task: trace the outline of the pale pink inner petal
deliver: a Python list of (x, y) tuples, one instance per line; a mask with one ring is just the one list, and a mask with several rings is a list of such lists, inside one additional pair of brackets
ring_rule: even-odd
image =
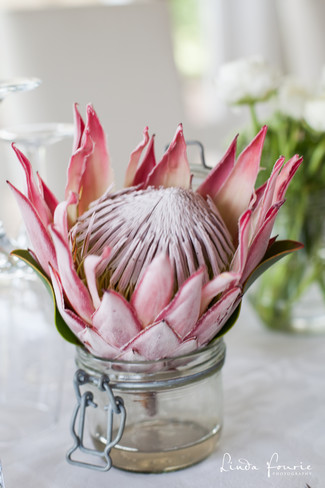
[(172, 330), (165, 321), (161, 321), (146, 328), (134, 339), (127, 344), (124, 350), (132, 350), (149, 360), (161, 359), (172, 356), (174, 351), (180, 343), (180, 339)]
[(240, 301), (242, 291), (240, 287), (236, 287), (231, 289), (213, 306), (202, 316), (193, 330), (188, 334), (188, 338), (196, 337), (200, 347), (209, 343), (220, 330), (231, 315)]
[(225, 272), (215, 277), (213, 280), (212, 280), (206, 284), (202, 290), (201, 303), (200, 311), (200, 315), (207, 310), (209, 303), (216, 297), (230, 287), (233, 287), (239, 281), (240, 277), (240, 273), (229, 272)]
[(54, 292), (55, 294), (57, 307), (63, 319), (75, 335), (77, 335), (84, 330), (87, 325), (78, 315), (71, 310), (66, 307), (63, 288), (58, 274), (51, 266), (50, 268), (50, 274)]
[(72, 255), (67, 242), (62, 237), (60, 233), (56, 230), (54, 226), (51, 226), (51, 233), (55, 246), (58, 264), (58, 268), (63, 288), (66, 295), (72, 307), (87, 323), (91, 323), (91, 316), (94, 311), (94, 307), (88, 290), (82, 281), (78, 276), (74, 268), (74, 264), (72, 259)]
[(84, 269), (86, 277), (87, 283), (88, 288), (95, 308), (97, 310), (100, 305), (101, 301), (99, 295), (97, 287), (96, 270), (97, 266), (101, 261), (101, 257), (99, 256), (90, 255), (85, 258), (84, 265)]
[(176, 348), (173, 353), (173, 357), (185, 355), (189, 354), (195, 351), (198, 347), (198, 343), (196, 338), (192, 338), (184, 341), (180, 344)]
[(105, 341), (115, 347), (121, 348), (140, 332), (142, 329), (141, 325), (129, 304), (123, 297), (114, 291), (106, 291), (103, 295), (100, 306), (93, 316), (92, 321), (94, 327)]
[(170, 261), (166, 255), (162, 254), (156, 257), (149, 265), (146, 269), (141, 279), (137, 285), (131, 299), (131, 304), (134, 308), (143, 326), (144, 327), (153, 322), (159, 313), (170, 302), (172, 295), (174, 283), (174, 279), (173, 270), (171, 266)]
[(106, 342), (97, 331), (89, 327), (87, 327), (78, 333), (78, 338), (92, 354), (98, 357), (105, 359), (114, 359), (119, 353), (119, 349)]
[(202, 269), (193, 275), (183, 284), (175, 297), (169, 306), (157, 317), (157, 321), (166, 320), (169, 325), (181, 338), (185, 337), (189, 330), (193, 328), (199, 317), (200, 309), (202, 285), (203, 271)]

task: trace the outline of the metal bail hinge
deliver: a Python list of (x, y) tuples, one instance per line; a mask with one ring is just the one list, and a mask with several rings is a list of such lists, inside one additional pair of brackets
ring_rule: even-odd
[[(121, 439), (125, 425), (126, 415), (123, 399), (117, 396), (115, 397), (109, 384), (109, 379), (107, 375), (103, 375), (99, 378), (94, 377), (80, 369), (75, 373), (74, 380), (74, 386), (77, 399), (77, 404), (71, 420), (71, 432), (75, 442), (73, 446), (68, 452), (66, 456), (69, 463), (79, 466), (101, 471), (107, 471), (112, 467), (112, 462), (109, 455), (111, 450)], [(103, 451), (85, 447), (84, 442), (84, 432), (86, 412), (87, 407), (92, 407), (96, 409), (97, 405), (94, 401), (93, 393), (90, 391), (86, 391), (81, 395), (80, 386), (88, 383), (92, 384), (100, 390), (107, 393), (108, 403), (105, 409), (107, 412), (107, 423), (106, 444)], [(95, 464), (73, 459), (71, 456), (77, 450), (88, 455), (92, 455), (100, 459), (104, 463)], [(116, 436), (112, 440), (113, 422), (114, 414), (120, 415), (120, 424)]]

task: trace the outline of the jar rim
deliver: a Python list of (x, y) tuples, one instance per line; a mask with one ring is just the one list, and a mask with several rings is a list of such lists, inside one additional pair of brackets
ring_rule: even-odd
[(226, 348), (222, 338), (217, 338), (208, 345), (184, 355), (169, 358), (150, 361), (128, 361), (105, 359), (94, 356), (83, 348), (77, 346), (77, 352), (76, 363), (79, 368), (86, 371), (91, 375), (104, 375), (109, 378), (110, 383), (113, 387), (121, 390), (128, 389), (134, 389), (149, 390), (153, 388), (158, 389), (164, 389), (169, 388), (173, 385), (184, 385), (196, 381), (214, 374), (222, 369), (225, 359), (225, 352)]
[(116, 365), (123, 366), (121, 365), (148, 366), (152, 366), (161, 364), (165, 364), (167, 362), (182, 362), (188, 360), (194, 359), (203, 354), (211, 352), (215, 350), (216, 351), (224, 352), (225, 348), (223, 337), (221, 337), (212, 340), (208, 345), (197, 349), (191, 352), (177, 356), (153, 360), (130, 360), (116, 359), (104, 358), (95, 355), (88, 351), (85, 347), (78, 345), (76, 346), (78, 354), (79, 354), (86, 358), (92, 358), (93, 361), (103, 363), (108, 363), (112, 365)]

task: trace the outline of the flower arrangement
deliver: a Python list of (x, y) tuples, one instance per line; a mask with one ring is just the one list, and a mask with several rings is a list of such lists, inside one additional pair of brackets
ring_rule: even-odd
[(237, 319), (243, 294), (256, 277), (281, 257), (301, 247), (299, 243), (291, 241), (278, 241), (270, 235), (289, 184), (303, 158), (295, 155), (285, 163), (283, 156), (277, 160), (266, 183), (255, 191), (255, 183), (260, 167), (260, 160), (267, 128), (263, 127), (236, 159), (236, 137), (225, 154), (195, 192), (191, 188), (191, 178), (182, 126), (178, 127), (174, 138), (160, 161), (156, 162), (153, 137), (145, 127), (142, 141), (131, 154), (125, 177), (125, 189), (113, 190), (113, 174), (103, 129), (93, 107), (88, 105), (86, 124), (75, 105), (75, 137), (73, 153), (69, 164), (64, 201), (59, 202), (38, 174), (34, 180), (31, 164), (20, 150), (13, 146), (26, 176), (26, 195), (9, 183), (21, 210), (31, 244), (31, 250), (20, 250), (13, 252), (32, 266), (52, 293), (55, 305), (55, 319), (58, 330), (68, 341), (83, 346), (93, 355), (103, 358), (126, 360), (153, 360), (182, 355), (203, 347), (227, 331)]
[[(273, 158), (282, 153), (286, 158), (290, 154), (298, 153), (303, 155), (305, 162), (297, 174), (288, 191), (288, 203), (276, 225), (277, 230), (286, 238), (300, 240), (304, 245), (304, 251), (291, 256), (272, 269), (265, 280), (261, 280), (254, 293), (250, 295), (258, 313), (266, 324), (274, 328), (293, 330), (312, 330), (315, 318), (315, 328), (320, 327), (316, 323), (325, 321), (325, 264), (321, 251), (324, 246), (323, 214), (325, 182), (325, 105), (324, 74), (314, 90), (308, 89), (299, 81), (291, 77), (282, 77), (261, 58), (255, 57), (236, 60), (221, 67), (217, 80), (218, 95), (229, 105), (248, 107), (251, 117), (250, 127), (243, 131), (238, 145), (243, 148), (262, 120), (268, 125), (268, 131), (265, 141), (265, 150), (260, 164), (267, 172), (271, 169)], [(311, 305), (309, 293), (320, 298), (320, 305), (314, 304), (312, 313), (303, 309), (302, 301), (306, 298), (309, 310)], [(262, 171), (258, 179), (258, 184), (262, 184), (265, 177)]]

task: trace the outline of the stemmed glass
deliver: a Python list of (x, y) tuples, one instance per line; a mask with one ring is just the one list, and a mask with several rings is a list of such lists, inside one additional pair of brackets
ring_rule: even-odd
[(0, 462), (0, 488), (5, 488), (4, 480), (3, 475), (3, 473), (1, 461)]
[[(60, 408), (62, 381), (65, 363), (64, 345), (52, 324), (52, 306), (49, 302), (46, 289), (38, 279), (34, 279), (34, 273), (22, 261), (10, 256), (10, 252), (16, 244), (8, 238), (0, 224), (0, 386), (0, 447), (25, 436), (31, 437), (39, 432), (52, 426), (58, 419)], [(0, 139), (6, 144), (14, 142), (30, 161), (46, 182), (45, 152), (48, 146), (73, 136), (74, 130), (72, 124), (40, 123), (21, 125), (0, 130)], [(19, 244), (26, 248), (26, 232), (23, 236), (19, 236)], [(8, 92), (15, 91), (12, 84), (7, 83)], [(0, 83), (0, 100), (2, 95)]]
[[(31, 77), (15, 77), (13, 78), (4, 80), (0, 80), (0, 102), (2, 102), (9, 94), (32, 90), (40, 85), (41, 81), (39, 78)], [(16, 271), (16, 266), (14, 266), (15, 260), (11, 258), (9, 254), (13, 247), (13, 242), (7, 237), (3, 224), (0, 220), (0, 271), (5, 272)]]
[(22, 151), (30, 161), (35, 171), (39, 172), (40, 176), (46, 181), (47, 180), (46, 159), (46, 150), (48, 146), (62, 141), (67, 138), (72, 138), (74, 132), (74, 128), (73, 124), (65, 123), (35, 123), (33, 124), (26, 124), (0, 130), (0, 140), (10, 143), (14, 142)]
[[(46, 151), (49, 146), (55, 144), (68, 138), (72, 138), (74, 133), (74, 128), (73, 124), (65, 123), (35, 123), (31, 124), (20, 125), (10, 128), (0, 130), (0, 140), (10, 143), (14, 142), (18, 148), (22, 151), (32, 164), (34, 170), (37, 171), (45, 182), (48, 180), (46, 158)], [(26, 232), (22, 230), (17, 238), (20, 247), (26, 247), (28, 243)]]
[(41, 82), (41, 80), (37, 78), (24, 78), (16, 77), (11, 79), (5, 80), (0, 80), (0, 102), (4, 100), (10, 93), (14, 93), (31, 90), (39, 86)]

